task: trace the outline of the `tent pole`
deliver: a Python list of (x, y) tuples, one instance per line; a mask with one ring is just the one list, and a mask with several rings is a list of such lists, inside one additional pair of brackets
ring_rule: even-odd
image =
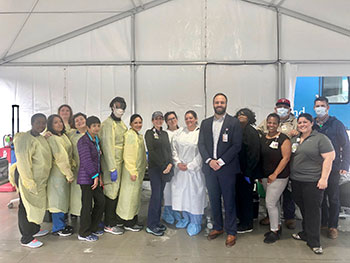
[(315, 18), (283, 7), (280, 5), (283, 5), (283, 1), (282, 1), (276, 5), (270, 3), (263, 0), (241, 0), (241, 1), (271, 9), (276, 11), (276, 8), (278, 8), (279, 13), (311, 24), (327, 29), (332, 31), (346, 36), (350, 36), (350, 30), (346, 28), (338, 26), (334, 24)]
[(131, 107), (131, 112), (132, 114), (136, 113), (136, 73), (135, 58), (136, 54), (135, 45), (135, 15), (134, 13), (131, 17), (131, 60), (130, 71), (131, 69), (130, 76), (131, 79), (130, 84), (130, 91), (131, 103), (130, 101)]
[(8, 56), (4, 57), (0, 59), (0, 65), (1, 65), (6, 63), (20, 58), (36, 52), (67, 40), (99, 28), (110, 24), (125, 18), (136, 14), (173, 0), (154, 0), (143, 5), (121, 13), (81, 28), (49, 40), (25, 49), (12, 54)]
[(281, 34), (281, 16), (278, 9), (276, 7), (277, 29), (277, 70), (278, 74), (277, 79), (278, 81), (277, 86), (278, 84), (277, 91), (277, 98), (285, 97), (285, 92), (283, 82), (283, 75), (281, 61), (281, 53), (282, 49), (281, 42), (282, 41)]

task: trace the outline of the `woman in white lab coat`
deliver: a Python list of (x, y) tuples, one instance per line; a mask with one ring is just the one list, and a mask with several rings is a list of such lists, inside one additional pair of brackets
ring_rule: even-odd
[(183, 217), (176, 225), (177, 228), (187, 228), (187, 233), (191, 236), (198, 234), (201, 230), (201, 226), (202, 218), (206, 204), (205, 179), (201, 170), (202, 160), (197, 146), (199, 133), (199, 128), (197, 124), (197, 114), (192, 110), (186, 112), (185, 116), (186, 128), (185, 128), (173, 137), (172, 143), (173, 157), (175, 168), (175, 174), (172, 180), (172, 208), (176, 211), (181, 211)]
[[(166, 183), (164, 190), (164, 203), (164, 207), (163, 211), (162, 218), (165, 222), (169, 224), (173, 224), (177, 221), (181, 220), (181, 214), (178, 212), (173, 210), (172, 207), (172, 202), (171, 198), (172, 194), (171, 191), (171, 187), (172, 181)], [(172, 142), (172, 138), (178, 133), (182, 131), (182, 127), (178, 127), (178, 118), (175, 112), (173, 111), (168, 111), (164, 116), (165, 121), (167, 125), (167, 129), (166, 131), (168, 134), (170, 144)]]

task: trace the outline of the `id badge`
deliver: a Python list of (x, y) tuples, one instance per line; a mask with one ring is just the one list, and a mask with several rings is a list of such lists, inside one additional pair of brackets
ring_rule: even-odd
[(278, 144), (279, 146), (278, 142), (274, 141), (273, 140), (269, 146), (270, 148), (274, 149), (278, 149)]
[(227, 143), (228, 141), (228, 134), (226, 133), (224, 133), (222, 139), (223, 142)]
[(292, 153), (295, 153), (297, 149), (299, 144), (297, 143), (293, 143), (292, 146)]

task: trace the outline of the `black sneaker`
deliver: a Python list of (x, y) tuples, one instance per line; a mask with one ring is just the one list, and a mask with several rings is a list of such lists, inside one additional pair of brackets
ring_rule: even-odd
[(280, 238), (279, 234), (272, 231), (270, 231), (270, 233), (266, 235), (265, 240), (264, 238), (264, 243), (269, 243), (267, 244), (273, 243), (280, 239)]
[(67, 237), (72, 235), (73, 233), (73, 228), (71, 227), (66, 226), (64, 229), (51, 233), (56, 236)]
[[(282, 228), (280, 225), (280, 228), (277, 232), (277, 233), (280, 237), (282, 234)], [(271, 231), (269, 231), (264, 234), (265, 237), (271, 233), (269, 232), (273, 232)]]
[(132, 226), (124, 226), (124, 229), (129, 231), (138, 232), (142, 230), (143, 229), (143, 225), (136, 224)]
[(164, 235), (164, 231), (162, 231), (157, 227), (150, 229), (152, 228), (147, 227), (146, 230), (146, 232), (152, 234), (156, 236), (162, 236)]
[(237, 227), (237, 233), (241, 234), (246, 233), (252, 232), (253, 231), (253, 227), (252, 226), (248, 226), (242, 225), (239, 224)]
[(166, 232), (167, 227), (163, 224), (160, 223), (156, 226), (160, 229), (159, 230), (164, 232), (165, 230)]

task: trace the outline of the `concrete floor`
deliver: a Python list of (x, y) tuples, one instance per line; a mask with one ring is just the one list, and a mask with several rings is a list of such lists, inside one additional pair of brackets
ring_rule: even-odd
[[(168, 228), (164, 237), (155, 237), (143, 231), (138, 233), (128, 232), (121, 236), (114, 236), (108, 233), (101, 237), (99, 241), (92, 243), (78, 241), (77, 234), (66, 238), (49, 235), (38, 239), (44, 242), (44, 247), (37, 249), (30, 249), (21, 246), (19, 242), (20, 236), (17, 225), (17, 206), (13, 209), (8, 209), (7, 204), (12, 198), (16, 198), (16, 193), (0, 193), (0, 224), (1, 228), (0, 241), (0, 263), (6, 263), (19, 262), (23, 263), (48, 262), (52, 263), (59, 262), (71, 263), (76, 262), (101, 262), (105, 263), (110, 262), (211, 262), (260, 263), (267, 262), (271, 263), (278, 262), (350, 262), (350, 232), (340, 232), (337, 240), (327, 239), (323, 232), (322, 239), (324, 255), (316, 255), (308, 248), (304, 242), (294, 240), (289, 236), (294, 232), (283, 228), (282, 240), (270, 245), (263, 243), (263, 235), (268, 229), (255, 222), (255, 230), (251, 233), (238, 235), (237, 244), (231, 248), (225, 248), (225, 235), (211, 241), (207, 241), (204, 230), (196, 237), (189, 237), (184, 230), (178, 230), (174, 228)], [(140, 222), (145, 223), (149, 191), (144, 191), (142, 209), (140, 216)], [(44, 223), (42, 229), (50, 229), (50, 224)]]

